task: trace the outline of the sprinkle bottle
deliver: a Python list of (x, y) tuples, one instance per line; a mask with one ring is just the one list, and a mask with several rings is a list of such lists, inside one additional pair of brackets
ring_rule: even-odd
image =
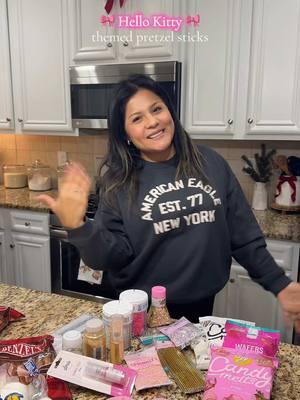
[(146, 292), (138, 289), (131, 289), (122, 292), (118, 298), (122, 301), (126, 301), (131, 304), (132, 304), (133, 308), (132, 325), (132, 332), (133, 336), (142, 336), (145, 332), (147, 320), (148, 296)]
[(151, 328), (167, 325), (173, 322), (169, 314), (166, 304), (166, 288), (162, 286), (156, 286), (152, 287), (151, 294), (151, 305), (150, 309), (148, 313), (148, 326)]
[(83, 336), (83, 355), (97, 359), (106, 361), (106, 346), (104, 325), (102, 321), (98, 318), (94, 318), (87, 321), (85, 330)]
[(110, 328), (110, 362), (114, 364), (121, 364), (124, 358), (124, 319), (122, 315), (115, 315), (111, 317)]
[(75, 330), (71, 330), (64, 333), (62, 339), (62, 348), (63, 350), (72, 352), (78, 354), (82, 354), (82, 337), (80, 332)]

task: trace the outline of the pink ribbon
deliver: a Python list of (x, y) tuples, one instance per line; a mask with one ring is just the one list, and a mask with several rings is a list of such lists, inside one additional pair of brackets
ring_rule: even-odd
[(113, 25), (114, 21), (114, 16), (104, 16), (104, 15), (100, 17), (100, 23), (101, 21), (102, 25), (106, 25), (108, 23), (110, 26)]
[(279, 177), (279, 180), (277, 185), (277, 189), (278, 193), (274, 196), (276, 197), (280, 195), (281, 193), (281, 187), (283, 183), (288, 182), (288, 183), (292, 189), (291, 199), (294, 203), (296, 199), (296, 186), (295, 182), (297, 182), (297, 177), (295, 176), (283, 176), (283, 175)]
[(199, 25), (200, 21), (200, 15), (196, 15), (194, 16), (187, 16), (186, 19), (186, 23), (189, 25), (194, 24), (194, 26), (195, 26)]
[[(107, 0), (105, 5), (105, 9), (108, 15), (110, 13), (112, 9), (114, 4), (114, 0)], [(120, 5), (121, 9), (124, 4), (125, 0), (119, 0)]]

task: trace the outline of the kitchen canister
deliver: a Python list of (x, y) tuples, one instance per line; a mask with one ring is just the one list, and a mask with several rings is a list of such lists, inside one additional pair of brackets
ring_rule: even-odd
[(110, 339), (111, 321), (112, 317), (116, 315), (121, 315), (123, 318), (124, 327), (123, 325), (124, 343), (124, 350), (128, 349), (131, 345), (132, 331), (132, 326), (133, 306), (129, 303), (125, 301), (117, 300), (113, 300), (103, 305), (102, 318), (104, 323), (106, 336), (106, 346), (108, 350), (109, 348)]
[(22, 188), (27, 186), (27, 176), (26, 169), (25, 165), (21, 165), (14, 164), (10, 165), (4, 165), (3, 168), (3, 172), (4, 184), (5, 188)]
[(35, 191), (45, 191), (50, 190), (52, 186), (51, 179), (51, 170), (49, 166), (42, 164), (40, 160), (35, 160), (30, 167), (29, 166), (27, 170), (28, 172), (28, 186), (30, 190)]
[(132, 304), (133, 308), (132, 331), (133, 336), (140, 336), (144, 334), (146, 328), (147, 320), (148, 298), (148, 294), (144, 291), (137, 289), (130, 289), (120, 293), (119, 299), (123, 301), (127, 301), (128, 303)]

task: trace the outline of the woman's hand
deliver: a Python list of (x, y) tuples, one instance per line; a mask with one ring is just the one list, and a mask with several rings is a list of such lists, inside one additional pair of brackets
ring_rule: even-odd
[(44, 202), (57, 216), (64, 227), (68, 229), (74, 229), (79, 227), (85, 222), (83, 222), (87, 206), (89, 191), (90, 193), (91, 182), (89, 177), (82, 166), (76, 163), (72, 163), (67, 168), (65, 174), (62, 179), (57, 199), (55, 199), (47, 195), (41, 195), (37, 196), (37, 200)]
[(277, 296), (283, 310), (286, 319), (289, 325), (295, 325), (296, 331), (300, 333), (300, 283), (292, 282), (285, 288), (279, 292), (278, 296)]

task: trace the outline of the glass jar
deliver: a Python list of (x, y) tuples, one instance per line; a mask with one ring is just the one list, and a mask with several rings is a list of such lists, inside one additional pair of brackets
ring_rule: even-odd
[(66, 171), (67, 166), (71, 164), (70, 163), (68, 160), (67, 162), (57, 167), (56, 171), (57, 173), (57, 189), (60, 190), (60, 187)]
[(28, 168), (28, 185), (30, 190), (35, 191), (43, 191), (50, 190), (52, 186), (51, 183), (51, 171), (50, 167), (42, 164), (40, 160), (35, 160), (32, 165), (32, 166)]
[(10, 165), (4, 165), (3, 168), (3, 174), (4, 184), (5, 188), (22, 188), (27, 186), (27, 178), (26, 169), (25, 165), (21, 165), (14, 164)]

